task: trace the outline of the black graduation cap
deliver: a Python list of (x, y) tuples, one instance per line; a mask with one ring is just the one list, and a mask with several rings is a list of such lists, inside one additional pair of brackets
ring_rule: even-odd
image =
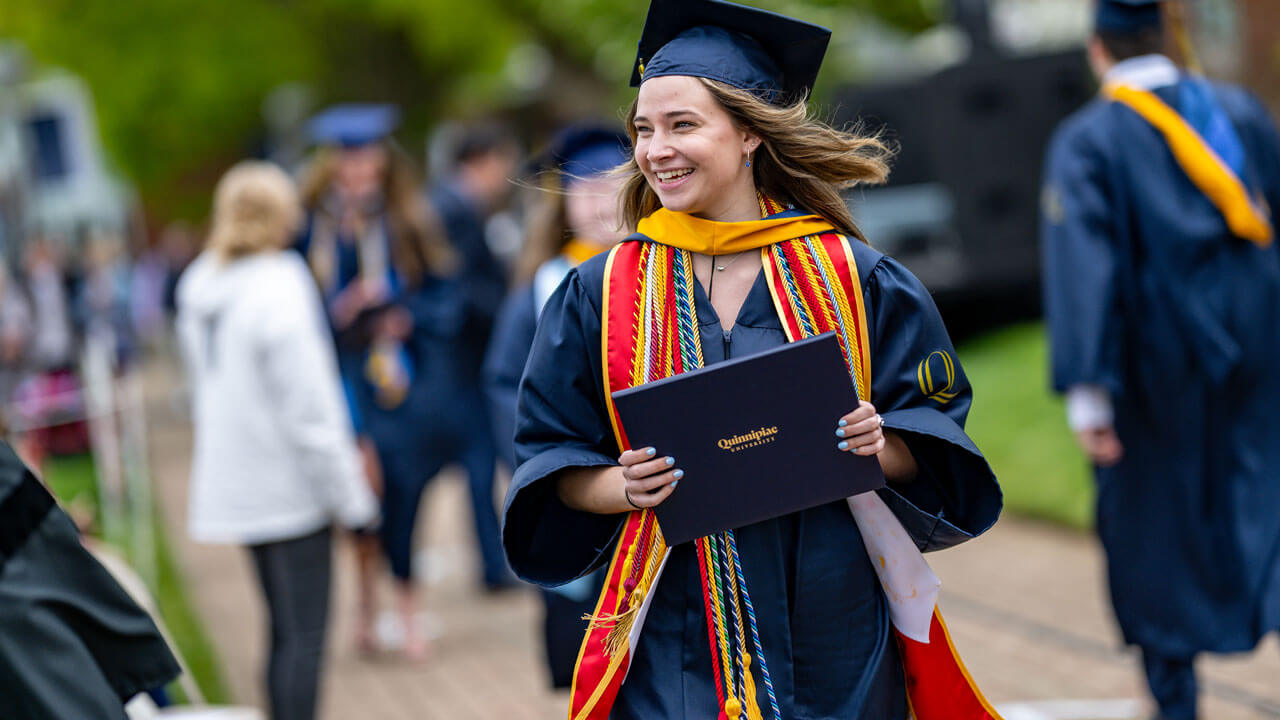
[(684, 75), (718, 80), (731, 86), (755, 92), (768, 101), (781, 104), (800, 98), (813, 86), (831, 35), (829, 29), (772, 12), (720, 0), (652, 0), (640, 41), (630, 86), (638, 87), (644, 79), (672, 75)]
[(400, 112), (396, 106), (388, 104), (345, 104), (332, 106), (311, 118), (306, 126), (313, 142), (323, 145), (335, 145), (343, 147), (358, 147), (378, 141), (388, 136), (398, 126)]
[(567, 127), (555, 135), (537, 160), (535, 172), (555, 168), (562, 172), (562, 184), (566, 186), (575, 178), (587, 178), (604, 173), (625, 162), (630, 155), (628, 137), (618, 129), (601, 125), (582, 124)]
[(1095, 29), (1099, 31), (1127, 34), (1131, 34), (1152, 28), (1159, 28), (1162, 22), (1160, 3), (1164, 0), (1098, 0), (1095, 22)]

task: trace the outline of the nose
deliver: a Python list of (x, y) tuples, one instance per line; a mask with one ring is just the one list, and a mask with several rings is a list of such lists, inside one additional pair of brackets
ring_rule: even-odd
[(648, 139), (645, 149), (645, 156), (650, 164), (670, 158), (674, 155), (674, 150), (671, 144), (669, 135), (664, 132), (660, 129), (656, 129)]

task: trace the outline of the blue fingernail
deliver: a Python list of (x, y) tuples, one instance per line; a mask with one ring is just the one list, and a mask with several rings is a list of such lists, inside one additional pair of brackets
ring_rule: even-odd
[(673, 457), (666, 457), (668, 458), (665, 458), (667, 466), (673, 465), (675, 461)]
[(646, 449), (646, 451), (645, 451), (647, 455), (652, 456), (656, 454), (656, 449), (651, 447)]
[(835, 434), (839, 437), (844, 437), (846, 432), (842, 429), (838, 429)]
[(678, 484), (678, 480), (674, 481), (670, 484), (671, 489), (672, 488), (676, 488)]
[(673, 476), (677, 481), (684, 476), (683, 470), (678, 469), (673, 472)]
[(841, 419), (838, 424), (840, 427), (844, 427), (847, 425), (847, 421), (843, 419)]
[(848, 447), (848, 442), (846, 441), (842, 441), (837, 445), (838, 449), (843, 450), (847, 449)]

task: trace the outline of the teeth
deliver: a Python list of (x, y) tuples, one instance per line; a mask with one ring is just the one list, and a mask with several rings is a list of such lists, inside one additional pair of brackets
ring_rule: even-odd
[(665, 181), (669, 181), (680, 178), (692, 173), (693, 169), (678, 169), (680, 170), (660, 171), (655, 174), (659, 180)]

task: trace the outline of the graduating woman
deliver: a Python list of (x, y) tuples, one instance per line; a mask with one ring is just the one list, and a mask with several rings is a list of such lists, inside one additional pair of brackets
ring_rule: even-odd
[[(530, 223), (529, 236), (516, 271), (521, 284), (507, 299), (499, 312), (485, 362), (484, 377), (492, 424), (502, 459), (514, 468), (513, 434), (518, 386), (530, 351), (541, 311), (547, 299), (574, 266), (605, 251), (624, 238), (617, 200), (624, 179), (609, 172), (627, 160), (627, 138), (617, 130), (591, 125), (569, 127), (556, 136), (544, 154), (543, 165), (552, 168), (546, 175), (555, 188), (545, 193), (545, 200)], [(582, 617), (594, 609), (603, 573), (599, 572), (568, 584), (543, 590), (544, 611), (543, 640), (552, 687), (570, 688), (577, 652), (586, 624)]]
[[(503, 542), (518, 575), (543, 586), (565, 583), (610, 562), (606, 584), (579, 654), (570, 711), (571, 718), (905, 718), (909, 700), (918, 718), (994, 718), (954, 657), (934, 608), (937, 586), (918, 552), (955, 545), (988, 529), (1002, 507), (999, 489), (984, 458), (962, 430), (972, 393), (929, 294), (907, 270), (863, 241), (837, 190), (884, 179), (887, 151), (879, 140), (839, 131), (808, 119), (804, 100), (819, 67), (830, 32), (782, 16), (715, 0), (653, 0), (632, 82), (640, 91), (627, 119), (634, 151), (622, 200), (624, 217), (638, 232), (609, 253), (572, 270), (545, 306), (520, 391), (515, 451), (520, 462), (507, 501)], [(609, 392), (753, 353), (828, 330), (837, 332), (862, 402), (831, 422), (831, 441), (841, 450), (878, 458), (888, 482), (884, 489), (668, 548), (651, 510), (680, 489), (681, 464), (654, 447), (629, 448), (611, 405)]]
[[(366, 453), (366, 464), (380, 474), (383, 518), (380, 539), (396, 582), (398, 609), (405, 633), (404, 654), (411, 659), (423, 659), (427, 648), (422, 630), (417, 626), (418, 598), (412, 576), (412, 539), (422, 493), (428, 481), (453, 457), (461, 439), (453, 416), (466, 399), (459, 395), (460, 379), (466, 371), (456, 350), (466, 308), (458, 285), (449, 278), (454, 260), (440, 233), (433, 227), (404, 154), (387, 139), (398, 118), (394, 107), (382, 105), (342, 105), (326, 110), (311, 120), (311, 135), (322, 146), (303, 184), (303, 200), (309, 214), (299, 245), (323, 294), (338, 351), (339, 366), (354, 421)], [(361, 598), (357, 640), (364, 650), (373, 650), (374, 583), (367, 542), (361, 542)], [(479, 457), (480, 472), (493, 472)]]

